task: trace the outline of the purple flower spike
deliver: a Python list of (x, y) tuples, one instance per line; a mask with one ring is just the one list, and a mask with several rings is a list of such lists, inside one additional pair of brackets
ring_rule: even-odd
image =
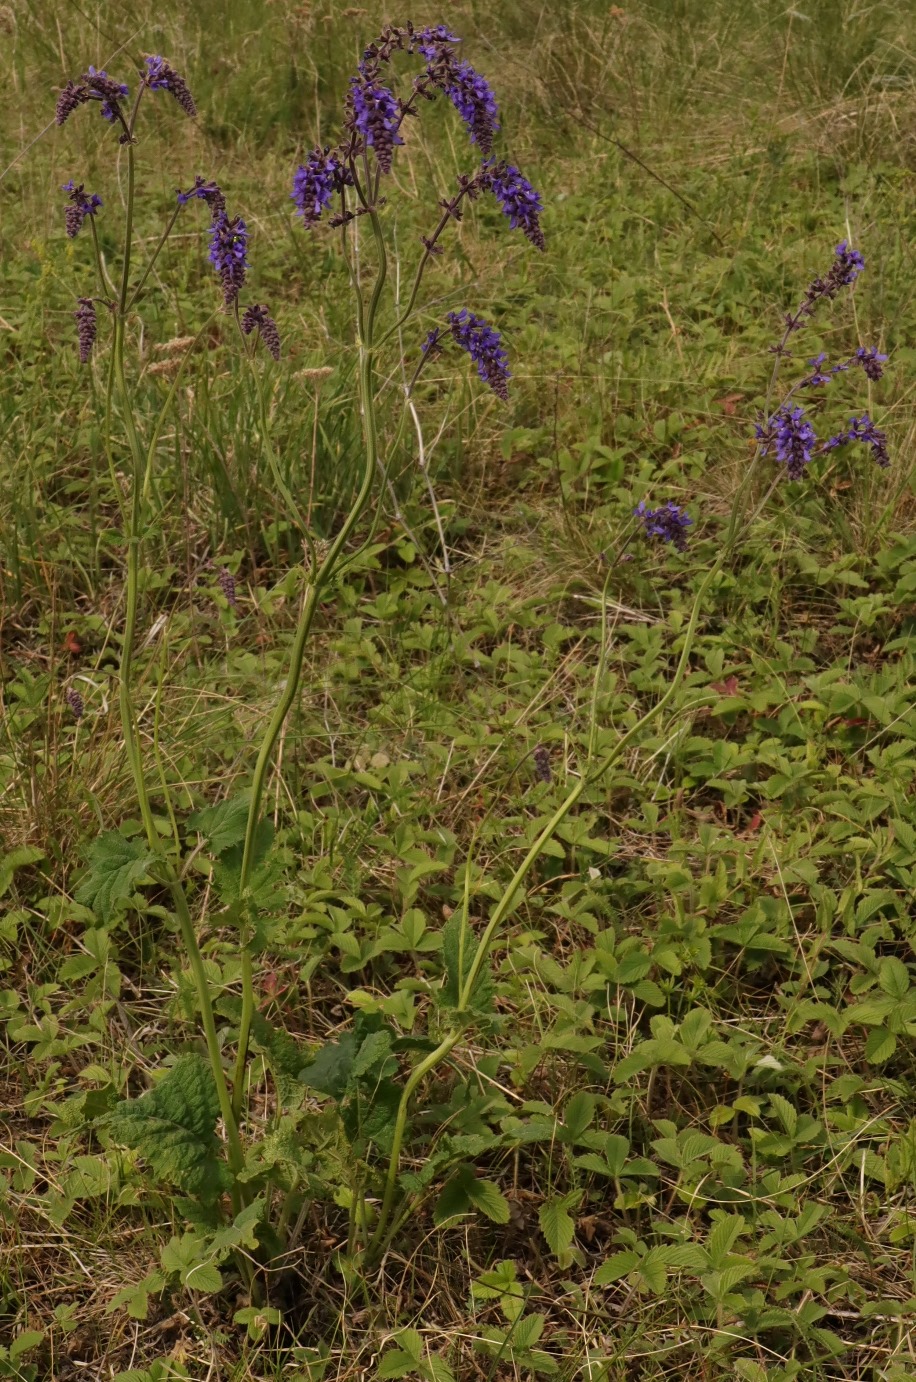
[(489, 188), (500, 202), (503, 212), (509, 219), (511, 228), (520, 228), (532, 244), (542, 252), (545, 248), (545, 238), (539, 223), (539, 217), (543, 208), (540, 196), (518, 168), (505, 162), (495, 163), (490, 162), (484, 165), (481, 175), (481, 186)]
[(358, 131), (367, 146), (374, 149), (380, 170), (385, 174), (390, 172), (394, 147), (404, 142), (397, 132), (401, 117), (401, 111), (397, 100), (390, 90), (374, 81), (363, 82), (355, 76), (352, 80), (349, 101), (352, 111), (351, 126)]
[(83, 699), (79, 692), (74, 688), (68, 688), (65, 692), (65, 699), (75, 719), (79, 720), (83, 717), (85, 708)]
[(82, 364), (88, 363), (97, 334), (97, 321), (95, 305), (92, 299), (82, 297), (78, 299), (79, 306), (74, 315), (77, 323), (79, 358)]
[(149, 55), (145, 57), (147, 72), (144, 79), (150, 90), (166, 90), (170, 92), (188, 116), (193, 118), (197, 113), (197, 109), (190, 91), (184, 78), (174, 70), (168, 62), (160, 56)]
[(836, 258), (829, 275), (829, 281), (835, 284), (837, 289), (852, 284), (865, 267), (865, 261), (860, 252), (849, 248), (848, 242), (844, 240), (839, 243), (835, 249)]
[(65, 221), (66, 233), (69, 238), (74, 238), (78, 233), (86, 217), (95, 215), (97, 208), (102, 205), (102, 199), (96, 194), (85, 194), (83, 183), (77, 186), (72, 179), (61, 188), (69, 193), (67, 206), (65, 210)]
[(806, 467), (811, 461), (817, 438), (813, 428), (806, 418), (802, 408), (791, 409), (782, 408), (777, 411), (766, 428), (760, 426), (756, 428), (757, 437), (763, 442), (763, 454), (767, 454), (775, 442), (777, 462), (785, 463), (789, 480), (798, 480), (802, 478)]
[(80, 106), (91, 99), (88, 88), (82, 83), (78, 84), (69, 79), (65, 87), (59, 90), (56, 106), (55, 118), (57, 126), (62, 126), (73, 112)]
[(205, 201), (214, 220), (220, 213), (225, 213), (226, 205), (225, 197), (220, 188), (214, 181), (206, 181), (203, 177), (198, 175), (192, 188), (185, 192), (180, 189), (177, 190), (177, 200), (181, 205), (185, 205), (193, 199), (199, 199)]
[(249, 266), (246, 256), (248, 236), (247, 226), (241, 218), (229, 219), (224, 210), (214, 216), (211, 227), (209, 259), (214, 266), (222, 282), (226, 309), (233, 307), (245, 280), (246, 271)]
[(854, 362), (860, 365), (868, 378), (874, 381), (880, 380), (883, 374), (882, 366), (888, 359), (887, 355), (879, 353), (876, 347), (860, 347), (855, 351)]
[(325, 207), (329, 205), (335, 193), (352, 183), (352, 175), (329, 149), (313, 149), (305, 163), (299, 166), (294, 176), (292, 197), (307, 229), (313, 226), (320, 218)]
[(664, 542), (671, 542), (677, 550), (682, 552), (686, 550), (686, 530), (694, 522), (680, 507), (671, 501), (657, 510), (649, 509), (643, 500), (632, 510), (641, 523), (647, 537), (657, 538)]
[(275, 361), (280, 361), (281, 349), (280, 337), (276, 323), (264, 305), (255, 305), (247, 308), (241, 319), (241, 329), (246, 336), (256, 329), (259, 333), (261, 339)]
[(486, 79), (464, 60), (450, 63), (443, 81), (443, 89), (467, 126), (470, 134), (471, 142), (477, 145), (485, 157), (489, 156), (495, 133), (499, 129), (498, 109), (494, 95)]
[[(453, 338), (460, 347), (468, 352), (477, 366), (479, 377), (504, 401), (508, 401), (508, 380), (511, 376), (507, 364), (507, 354), (502, 348), (499, 332), (477, 316), (462, 308), (459, 312), (451, 312), (447, 316)], [(430, 349), (428, 337), (426, 349)]]
[(101, 102), (101, 115), (110, 122), (123, 119), (119, 102), (130, 95), (128, 86), (109, 77), (106, 72), (90, 66), (78, 82), (68, 81), (65, 87), (59, 91), (55, 115), (56, 124), (63, 125), (77, 107), (92, 100)]

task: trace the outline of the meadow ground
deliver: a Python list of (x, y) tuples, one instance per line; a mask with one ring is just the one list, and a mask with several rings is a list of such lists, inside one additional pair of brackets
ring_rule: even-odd
[[(14, 3), (2, 6), (0, 380), (0, 1378), (311, 1379), (864, 1379), (916, 1378), (916, 807), (916, 490), (913, 455), (916, 10), (904, 0), (753, 0), (455, 1), (442, 13), (280, 0)], [(266, 779), (275, 861), (262, 885), (245, 1171), (259, 1195), (248, 1221), (157, 1162), (156, 1136), (126, 1146), (105, 1118), (203, 1050), (188, 959), (166, 889), (136, 869), (119, 898), (86, 891), (88, 850), (100, 832), (143, 833), (118, 704), (126, 600), (124, 506), (132, 481), (120, 406), (105, 448), (106, 343), (81, 367), (72, 312), (93, 278), (92, 239), (64, 235), (62, 184), (72, 177), (103, 197), (97, 230), (105, 264), (118, 265), (126, 159), (93, 109), (53, 127), (54, 89), (93, 63), (118, 71), (161, 52), (187, 77), (201, 114), (151, 104), (136, 155), (139, 258), (155, 244), (179, 186), (214, 176), (251, 229), (252, 299), (269, 304), (284, 343), (281, 363), (246, 360), (207, 263), (206, 215), (192, 205), (163, 251), (128, 324), (128, 387), (146, 439), (184, 351), (204, 324), (158, 437), (141, 556), (132, 689), (156, 829), (184, 860), (193, 916), (229, 1073), (242, 984), (236, 932), (215, 893), (220, 871), (191, 817), (242, 792), (285, 678), (302, 588), (303, 550), (270, 465), (266, 438), (323, 551), (358, 487), (363, 442), (356, 392), (352, 293), (334, 232), (302, 229), (288, 195), (294, 168), (311, 147), (335, 141), (349, 73), (384, 19), (450, 24), (501, 101), (499, 143), (544, 195), (542, 256), (484, 198), (470, 206), (425, 282), (422, 310), (381, 360), (378, 408), (386, 476), (319, 608), (298, 694)], [(698, 633), (677, 691), (555, 831), (494, 943), (488, 1001), (411, 1100), (397, 1188), (408, 1210), (371, 1268), (358, 1251), (381, 1201), (393, 1092), (449, 1022), (449, 919), (466, 911), (477, 934), (516, 866), (594, 754), (607, 753), (670, 686), (698, 588), (723, 547), (733, 500), (747, 474), (783, 321), (844, 239), (862, 251), (867, 269), (810, 323), (787, 367), (873, 345), (890, 357), (880, 382), (849, 370), (812, 407), (821, 436), (866, 409), (889, 436), (888, 470), (859, 445), (824, 454), (796, 483), (769, 457), (752, 472), (754, 518), (700, 603)], [(472, 162), (463, 125), (441, 99), (411, 129), (386, 188), (394, 290), (402, 296), (441, 195)], [(464, 304), (500, 326), (512, 366), (509, 404), (489, 394), (463, 358), (431, 363), (404, 426), (402, 381), (428, 328)], [(639, 539), (632, 508), (641, 500), (682, 505), (693, 519), (686, 551)], [(346, 1087), (316, 1073), (317, 1052), (349, 1063)]]

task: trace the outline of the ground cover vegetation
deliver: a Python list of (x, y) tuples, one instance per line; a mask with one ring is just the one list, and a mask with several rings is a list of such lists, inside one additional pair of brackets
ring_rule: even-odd
[(914, 1375), (916, 722), (912, 203), (916, 18), (903, 3), (694, 4), (687, 0), (420, 6), (411, 14), (291, 0), (50, 7), (24, 0), (0, 9), (10, 65), (3, 91), (0, 490), (0, 1376), (15, 1378), (577, 1378), (905, 1379)]

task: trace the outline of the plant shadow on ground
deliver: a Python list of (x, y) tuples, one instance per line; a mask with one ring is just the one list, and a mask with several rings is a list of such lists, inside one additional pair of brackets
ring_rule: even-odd
[[(0, 622), (0, 869), (4, 1135), (0, 1153), (0, 1377), (351, 1377), (875, 1379), (913, 1376), (914, 999), (916, 535), (910, 414), (914, 311), (911, 265), (914, 19), (905, 5), (824, 2), (816, 23), (772, 3), (698, 8), (675, 0), (491, 7), (463, 0), (447, 15), (483, 70), (500, 71), (513, 144), (544, 192), (549, 253), (537, 262), (487, 237), (492, 209), (475, 206), (459, 228), (460, 258), (435, 281), (438, 307), (461, 305), (467, 286), (505, 328), (515, 370), (510, 408), (435, 373), (420, 390), (429, 466), (446, 551), (409, 447), (394, 453), (375, 540), (329, 599), (269, 786), (282, 867), (259, 958), (252, 1120), (275, 1131), (280, 1104), (309, 1110), (310, 1163), (289, 1201), (293, 1242), (252, 1307), (226, 1268), (224, 1289), (142, 1289), (186, 1221), (170, 1192), (150, 1193), (133, 1157), (100, 1140), (92, 1121), (194, 1046), (190, 984), (161, 900), (151, 890), (104, 926), (75, 896), (87, 841), (135, 810), (115, 709), (124, 536), (95, 416), (104, 381), (77, 369), (70, 312), (84, 263), (61, 229), (58, 186), (99, 168), (98, 132), (80, 126), (70, 145), (46, 135), (0, 184), (8, 251), (0, 325), (3, 355)], [(576, 775), (587, 738), (604, 582), (643, 496), (686, 503), (696, 523), (684, 558), (630, 547), (609, 582), (610, 656), (596, 710), (608, 744), (664, 691), (687, 614), (742, 476), (782, 314), (848, 235), (869, 261), (855, 298), (808, 336), (811, 356), (853, 336), (892, 355), (872, 402), (893, 440), (889, 474), (839, 452), (801, 487), (780, 487), (707, 602), (688, 677), (667, 713), (607, 782), (589, 789), (534, 873), (494, 959), (494, 1007), (417, 1101), (403, 1168), (422, 1200), (365, 1286), (346, 1261), (354, 1157), (334, 1104), (293, 1077), (360, 1015), (421, 1036), (448, 916), (462, 905), (468, 848), (476, 900), (503, 882)], [(304, 238), (287, 208), (290, 171), (302, 149), (326, 138), (361, 36), (378, 28), (377, 6), (343, 19), (330, 4), (198, 4), (190, 17), (168, 3), (57, 26), (35, 2), (0, 14), (12, 44), (4, 165), (47, 123), (52, 87), (124, 42), (172, 53), (207, 113), (193, 133), (163, 120), (144, 154), (158, 178), (142, 232), (156, 236), (178, 167), (232, 169), (234, 203), (251, 206), (259, 293), (275, 302), (286, 349), (269, 405), (287, 477), (326, 536), (354, 491), (360, 439), (348, 345), (347, 284), (328, 241)], [(161, 515), (146, 547), (139, 674), (145, 751), (163, 765), (191, 844), (190, 814), (231, 794), (278, 690), (295, 621), (297, 551), (260, 450), (256, 403), (220, 323), (199, 343), (156, 471)], [(194, 331), (211, 309), (202, 231), (175, 242), (143, 309), (151, 342)], [(403, 273), (455, 160), (443, 120), (406, 152)], [(209, 977), (229, 1018), (239, 982), (232, 935), (207, 908), (210, 870), (201, 854), (194, 877)], [(173, 353), (142, 340), (140, 389), (161, 402)], [(282, 1085), (270, 1032), (296, 1040)], [(382, 400), (385, 437), (395, 434), (395, 402)], [(452, 1140), (449, 1171), (436, 1171), (443, 1136)], [(236, 578), (236, 606), (218, 580), (224, 566)], [(74, 721), (66, 691), (79, 690), (86, 714)]]

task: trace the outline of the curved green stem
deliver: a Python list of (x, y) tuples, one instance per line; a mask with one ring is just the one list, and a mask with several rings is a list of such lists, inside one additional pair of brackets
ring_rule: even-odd
[[(658, 717), (674, 696), (683, 681), (692, 649), (704, 597), (726, 558), (723, 552), (704, 578), (695, 596), (680, 657), (672, 680), (661, 697), (617, 742), (593, 769), (583, 771), (578, 782), (551, 816), (526, 854), (496, 906), (480, 938), (474, 958), (459, 989), (459, 1016), (467, 1009), (496, 934), (512, 907), (525, 878), (562, 822), (573, 808), (588, 785), (597, 780), (612, 767), (635, 737)], [(434, 1051), (428, 1054), (412, 1073), (406, 1084), (399, 1104), (382, 1203), (374, 1234), (366, 1249), (367, 1257), (372, 1260), (383, 1244), (395, 1197), (400, 1156), (410, 1100), (420, 1081), (445, 1059), (462, 1035), (460, 1029), (448, 1034)], [(606, 641), (606, 601), (602, 600), (602, 651), (593, 685), (588, 760), (593, 759), (597, 735), (597, 694), (604, 665)]]
[(371, 495), (378, 459), (378, 441), (375, 411), (372, 342), (375, 320), (387, 274), (387, 256), (377, 212), (370, 210), (379, 258), (376, 280), (367, 311), (363, 313), (358, 284), (354, 284), (359, 300), (359, 394), (362, 410), (365, 445), (365, 464), (359, 493), (321, 564), (309, 580), (291, 652), (287, 679), (282, 695), (271, 716), (260, 747), (253, 773), (239, 882), (241, 941), (241, 967), (242, 1001), (237, 1052), (233, 1078), (232, 1109), (237, 1122), (241, 1120), (249, 1042), (255, 1007), (252, 960), (246, 912), (251, 900), (247, 897), (254, 865), (256, 836), (267, 772), (277, 740), (299, 690), (304, 654), (320, 595), (336, 569), (339, 558)]

